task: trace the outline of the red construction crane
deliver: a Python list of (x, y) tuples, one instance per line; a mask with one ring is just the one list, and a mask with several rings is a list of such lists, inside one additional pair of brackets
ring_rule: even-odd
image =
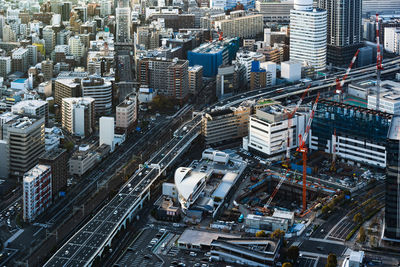
[(339, 78), (336, 79), (336, 94), (338, 94), (340, 102), (342, 102), (343, 92), (343, 88), (345, 81), (347, 78), (355, 62), (360, 51), (359, 49), (358, 49), (353, 57), (349, 66), (346, 71), (345, 76), (344, 74), (343, 78), (341, 82)]
[(376, 65), (377, 75), (377, 79), (376, 102), (376, 110), (379, 110), (380, 103), (380, 99), (381, 79), (381, 70), (383, 70), (382, 61), (382, 56), (380, 46), (379, 20), (379, 16), (380, 15), (376, 14), (376, 33), (377, 53), (377, 61)]
[(299, 146), (297, 149), (298, 152), (302, 153), (303, 165), (303, 176), (302, 187), (303, 185), (302, 200), (303, 208), (302, 213), (306, 212), (307, 207), (306, 198), (306, 187), (307, 167), (307, 155), (308, 149), (305, 144), (305, 143), (307, 139), (315, 113), (317, 106), (320, 94), (318, 93), (317, 97), (313, 106), (311, 114), (309, 119), (303, 137), (300, 133), (299, 138)]
[(288, 127), (287, 136), (286, 155), (286, 159), (288, 167), (289, 169), (290, 153), (290, 131), (292, 124), (292, 119), (295, 114), (302, 103), (302, 102), (309, 90), (311, 86), (311, 84), (310, 84), (303, 93), (301, 97), (297, 103), (293, 111), (288, 114)]
[(270, 205), (274, 197), (283, 183), (286, 178), (286, 176), (289, 171), (289, 170), (288, 168), (285, 174), (281, 176), (281, 179), (280, 179), (278, 184), (271, 195), (264, 207), (269, 208)]

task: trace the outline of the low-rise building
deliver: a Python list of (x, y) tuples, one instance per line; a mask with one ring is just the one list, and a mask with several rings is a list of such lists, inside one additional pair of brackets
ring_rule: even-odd
[(52, 191), (53, 199), (56, 198), (60, 191), (65, 190), (67, 186), (68, 172), (68, 154), (66, 149), (58, 148), (46, 152), (39, 157), (39, 164), (50, 166), (51, 170), (52, 180)]
[(249, 116), (251, 112), (251, 107), (247, 106), (242, 106), (235, 108), (215, 109), (205, 114), (202, 119), (202, 134), (204, 137), (207, 145), (225, 142), (226, 141), (232, 141), (239, 138), (246, 136), (248, 132), (248, 126)]
[(96, 152), (92, 150), (88, 149), (87, 150), (79, 151), (75, 152), (71, 157), (69, 161), (69, 173), (72, 175), (82, 176), (84, 174), (93, 167), (95, 166), (98, 157)]
[(124, 101), (119, 104), (116, 108), (116, 124), (115, 126), (124, 130), (127, 130), (131, 128), (136, 120), (137, 120), (137, 96), (134, 92), (134, 94), (128, 95)]

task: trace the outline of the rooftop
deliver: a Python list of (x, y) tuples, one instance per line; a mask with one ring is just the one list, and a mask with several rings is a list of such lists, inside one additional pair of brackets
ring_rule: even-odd
[(392, 119), (388, 133), (388, 138), (394, 140), (399, 140), (400, 142), (400, 116), (396, 116)]
[(183, 232), (183, 233), (178, 240), (178, 243), (185, 244), (191, 244), (194, 246), (202, 246), (200, 245), (210, 246), (213, 240), (215, 240), (219, 238), (217, 237), (234, 238), (240, 238), (241, 236), (237, 234), (232, 234), (217, 232), (205, 231), (201, 231), (188, 229)]
[(20, 78), (21, 79), (17, 79), (12, 82), (17, 83), (21, 83), (22, 84), (23, 82), (24, 84), (27, 79), (24, 79)]
[(191, 194), (195, 191), (195, 189), (203, 178), (204, 180), (206, 176), (206, 173), (194, 171), (192, 171), (192, 168), (180, 167), (175, 172), (175, 184), (178, 190), (179, 194), (183, 196), (186, 200), (190, 198)]
[(50, 166), (38, 164), (37, 165), (24, 174), (23, 181), (26, 182), (31, 182), (33, 181), (39, 176), (45, 172), (50, 169)]

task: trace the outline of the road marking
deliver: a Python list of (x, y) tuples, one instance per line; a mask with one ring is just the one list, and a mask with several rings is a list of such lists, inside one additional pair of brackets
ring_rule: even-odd
[(333, 244), (344, 245), (344, 242), (330, 240), (326, 239), (314, 238), (309, 238), (310, 241), (315, 241), (328, 243)]

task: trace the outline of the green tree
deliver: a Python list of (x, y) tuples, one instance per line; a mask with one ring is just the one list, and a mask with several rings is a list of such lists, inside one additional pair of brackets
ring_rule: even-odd
[(363, 219), (362, 220), (362, 216), (361, 213), (356, 213), (353, 218), (353, 221), (356, 223), (361, 223)]
[(358, 239), (358, 242), (363, 243), (366, 241), (366, 235), (364, 227), (360, 227)]
[(321, 211), (323, 214), (327, 214), (329, 210), (328, 206), (323, 206), (321, 210)]
[(288, 258), (294, 263), (296, 263), (297, 260), (299, 256), (299, 247), (297, 246), (292, 246), (288, 248), (287, 254)]
[(290, 262), (286, 262), (281, 266), (284, 267), (292, 267), (293, 266)]
[(256, 237), (266, 237), (267, 235), (264, 230), (263, 230), (256, 232)]
[(271, 238), (274, 239), (278, 239), (282, 238), (285, 234), (285, 232), (284, 231), (280, 229), (276, 229), (275, 231), (271, 233)]
[(335, 254), (331, 253), (328, 255), (326, 267), (336, 267), (337, 265), (337, 258)]
[(70, 141), (65, 143), (64, 144), (64, 148), (68, 150), (69, 153), (74, 147), (74, 143)]

